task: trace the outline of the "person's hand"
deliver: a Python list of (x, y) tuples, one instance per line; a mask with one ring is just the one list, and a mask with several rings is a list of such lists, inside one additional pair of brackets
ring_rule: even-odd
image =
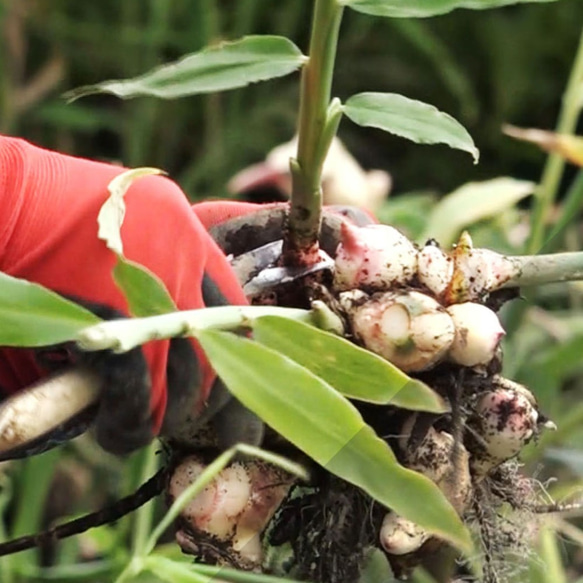
[[(0, 136), (0, 270), (10, 275), (38, 283), (84, 305), (105, 319), (128, 315), (128, 305), (111, 277), (116, 258), (97, 237), (97, 215), (108, 195), (107, 186), (112, 179), (124, 170), (120, 167), (63, 155), (38, 148), (22, 140)], [(72, 364), (89, 368), (100, 376), (102, 387), (96, 423), (97, 441), (108, 451), (122, 455), (146, 444), (155, 436), (160, 434), (183, 440), (185, 423), (196, 429), (196, 418), (208, 409), (207, 405), (215, 375), (195, 340), (178, 338), (150, 342), (125, 354), (115, 354), (109, 351), (82, 353), (73, 344), (40, 351), (40, 359), (35, 351), (4, 348), (0, 349), (0, 386), (5, 394), (17, 391), (39, 379), (51, 370)], [(162, 177), (151, 176), (136, 180), (126, 195), (127, 210), (122, 231), (125, 255), (148, 268), (162, 280), (179, 309), (191, 309), (223, 304), (246, 304), (245, 297), (224, 255), (200, 223), (183, 193), (176, 184)], [(239, 432), (256, 442), (260, 437), (256, 419), (248, 414), (253, 430)], [(227, 407), (231, 400), (223, 395), (212, 407), (215, 413)]]

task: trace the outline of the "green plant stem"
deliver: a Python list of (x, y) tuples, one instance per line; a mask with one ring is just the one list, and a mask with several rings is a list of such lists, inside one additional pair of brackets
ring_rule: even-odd
[[(531, 234), (527, 246), (527, 253), (534, 254), (540, 251), (544, 243), (544, 238), (547, 221), (550, 210), (556, 198), (565, 165), (565, 159), (556, 153), (552, 153), (548, 156), (539, 187), (536, 192), (536, 199), (531, 222)], [(583, 82), (583, 34), (582, 32), (574, 63), (563, 98), (563, 102), (556, 129), (557, 133), (564, 134), (572, 134), (575, 130), (582, 105), (581, 100), (581, 89)]]
[(311, 323), (313, 314), (306, 310), (280, 307), (254, 306), (237, 307), (233, 306), (224, 306), (178, 312), (150, 317), (104, 321), (98, 324), (85, 328), (78, 333), (76, 340), (84, 350), (98, 350), (111, 349), (117, 352), (124, 352), (151, 340), (183, 336), (196, 335), (197, 331), (210, 328), (219, 329), (234, 329), (250, 326), (254, 318), (266, 315), (277, 315)]
[[(300, 106), (298, 126), (298, 148), (297, 159), (291, 162), (292, 180), (292, 193), (289, 223), (284, 246), (284, 261), (293, 264), (309, 264), (317, 260), (317, 243), (320, 224), (322, 200), (321, 183), (322, 168), (332, 136), (326, 130), (329, 123), (328, 108), (331, 98), (331, 91), (333, 72), (343, 8), (336, 0), (315, 0), (308, 61), (302, 71), (300, 94)], [(339, 120), (336, 116), (333, 123), (337, 124)]]
[(506, 257), (515, 273), (501, 286), (505, 288), (512, 287), (535, 286), (543, 284), (570, 281), (583, 281), (583, 252), (566, 252), (544, 255), (522, 256), (510, 256)]

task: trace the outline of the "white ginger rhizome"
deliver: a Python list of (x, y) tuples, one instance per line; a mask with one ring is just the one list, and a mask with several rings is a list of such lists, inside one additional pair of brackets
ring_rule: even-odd
[[(451, 252), (443, 251), (433, 239), (420, 249), (393, 227), (379, 225), (360, 227), (344, 225), (335, 260), (334, 293), (348, 332), (352, 339), (409, 374), (416, 375), (450, 401), (455, 394), (460, 401), (456, 405), (457, 417), (405, 415), (399, 439), (387, 440), (405, 466), (423, 474), (435, 482), (462, 517), (467, 511), (475, 486), (485, 479), (492, 479), (497, 469), (519, 455), (521, 451), (542, 429), (555, 427), (541, 415), (533, 395), (524, 387), (497, 375), (501, 365), (500, 344), (506, 333), (495, 311), (488, 306), (489, 297), (517, 274), (510, 259), (486, 249), (474, 249), (469, 234), (463, 233)], [(415, 553), (432, 537), (417, 525), (389, 510), (383, 519), (378, 542), (390, 557)], [(385, 428), (384, 434), (395, 434), (395, 428)], [(456, 388), (451, 379), (460, 380)]]

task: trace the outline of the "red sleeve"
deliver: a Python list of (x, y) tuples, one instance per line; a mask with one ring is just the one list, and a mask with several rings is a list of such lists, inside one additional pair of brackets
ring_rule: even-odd
[[(127, 313), (127, 304), (110, 275), (116, 258), (97, 237), (97, 214), (108, 195), (107, 185), (123, 168), (46, 151), (19, 139), (0, 137), (0, 269), (8, 274), (37, 282), (56, 291), (108, 305)], [(232, 303), (245, 303), (245, 299), (226, 261), (193, 212), (185, 196), (176, 184), (162, 177), (152, 176), (136, 180), (126, 195), (127, 208), (122, 233), (126, 257), (144, 265), (161, 278), (180, 309), (203, 308), (201, 285), (203, 273), (210, 254), (214, 263), (213, 270), (220, 275), (222, 285)], [(168, 341), (154, 341), (143, 346), (152, 377), (152, 407), (156, 430), (160, 427), (166, 404), (166, 366)], [(3, 349), (0, 355), (0, 385), (8, 391), (18, 390), (41, 375), (31, 356), (19, 351)], [(204, 384), (207, 389), (213, 374), (207, 364)], [(197, 343), (192, 341), (198, 356), (206, 362)]]

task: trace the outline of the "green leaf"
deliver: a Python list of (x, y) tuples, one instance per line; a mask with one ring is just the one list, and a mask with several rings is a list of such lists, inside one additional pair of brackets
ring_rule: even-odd
[(213, 579), (205, 575), (196, 572), (195, 565), (191, 562), (178, 562), (159, 555), (152, 555), (144, 559), (144, 569), (152, 573), (158, 577), (163, 581), (170, 583), (212, 583)]
[(551, 460), (561, 462), (567, 466), (580, 477), (583, 477), (583, 452), (577, 449), (561, 447), (555, 448), (548, 448), (545, 454), (545, 458)]
[(207, 330), (196, 334), (217, 373), (225, 382), (231, 392), (246, 406), (262, 418), (267, 424), (332, 473), (362, 489), (377, 501), (466, 551), (471, 548), (470, 536), (455, 511), (435, 484), (425, 477), (401, 466), (390, 449), (363, 420), (356, 408), (329, 385), (309, 371), (282, 355), (251, 340), (227, 333)]
[(143, 317), (174, 312), (178, 310), (163, 282), (156, 275), (137, 263), (118, 256), (118, 260), (113, 272), (114, 280), (123, 293), (129, 305), (131, 314), (136, 317)]
[(375, 211), (375, 215), (381, 223), (393, 226), (403, 232), (412, 240), (417, 240), (419, 236), (425, 228), (426, 221), (430, 211), (436, 203), (438, 197), (436, 193), (425, 191), (415, 191), (408, 193), (401, 193), (396, 197), (390, 197), (382, 203), (379, 209)]
[(161, 279), (145, 267), (124, 257), (121, 230), (125, 216), (126, 209), (124, 196), (134, 181), (144, 176), (164, 174), (161, 170), (145, 167), (126, 171), (117, 176), (109, 183), (108, 188), (110, 195), (101, 208), (98, 217), (98, 238), (104, 241), (107, 247), (117, 255), (117, 261), (113, 271), (113, 279), (126, 298), (131, 314), (137, 317), (163, 314), (179, 310), (178, 309)]
[(469, 225), (478, 221), (493, 217), (513, 206), (519, 201), (532, 193), (535, 187), (534, 183), (513, 178), (501, 177), (489, 181), (468, 183), (441, 199), (439, 203), (435, 205), (429, 217), (424, 235), (421, 239), (435, 238), (442, 246), (446, 247), (455, 242), (460, 232)]
[(465, 151), (471, 154), (476, 164), (479, 158), (479, 152), (469, 134), (462, 125), (453, 118), (430, 105), (422, 102), (410, 99), (398, 94), (380, 93), (363, 93), (351, 96), (343, 107), (346, 115), (358, 125), (377, 128), (421, 144), (432, 144), (443, 143), (453, 148)]
[(213, 583), (217, 583), (221, 582), (228, 583), (301, 583), (300, 581), (283, 578), (279, 576), (267, 575), (250, 572), (223, 567), (214, 566), (197, 563), (193, 568), (198, 572), (213, 577)]
[(85, 86), (69, 92), (66, 97), (73, 99), (96, 93), (110, 93), (122, 98), (131, 98), (139, 96), (154, 96), (159, 98), (170, 99), (191, 95), (214, 92), (243, 87), (253, 83), (286, 75), (300, 68), (307, 59), (291, 41), (283, 37), (264, 35), (266, 36), (249, 36), (233, 42), (225, 42), (185, 57), (176, 62), (159, 67), (141, 76), (131, 79), (106, 81), (95, 85)]
[(362, 572), (358, 583), (396, 583), (395, 579), (385, 553), (377, 548), (369, 548), (366, 552)]
[(263, 344), (283, 354), (306, 368), (332, 386), (346, 397), (378, 404), (390, 403), (403, 408), (441, 413), (447, 410), (441, 398), (425, 384), (409, 377), (399, 369), (384, 359), (340, 337), (306, 324), (275, 316), (263, 316), (253, 323), (254, 338)]
[(400, 18), (423, 18), (447, 13), (459, 8), (473, 9), (475, 10), (495, 8), (515, 4), (549, 2), (557, 0), (344, 0), (345, 4), (356, 11), (377, 16)]
[(50, 345), (72, 340), (82, 328), (99, 323), (101, 319), (82, 307), (41, 286), (0, 272), (0, 346), (21, 346), (32, 347)]

